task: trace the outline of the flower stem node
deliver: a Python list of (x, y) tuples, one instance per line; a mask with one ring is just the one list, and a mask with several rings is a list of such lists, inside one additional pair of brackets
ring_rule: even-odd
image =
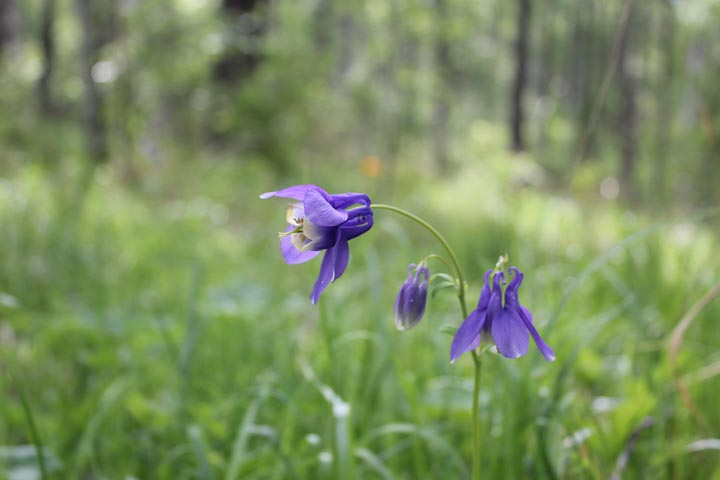
[(424, 314), (426, 305), (428, 286), (430, 275), (429, 271), (425, 263), (421, 261), (420, 265), (410, 264), (408, 267), (408, 277), (401, 287), (396, 299), (394, 307), (394, 318), (397, 329), (401, 331), (408, 330), (420, 322)]

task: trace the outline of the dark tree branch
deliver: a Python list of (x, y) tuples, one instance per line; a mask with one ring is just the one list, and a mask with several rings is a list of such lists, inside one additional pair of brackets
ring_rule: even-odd
[(38, 81), (38, 93), (41, 110), (46, 114), (51, 113), (55, 110), (54, 102), (51, 89), (51, 83), (54, 69), (56, 49), (55, 46), (54, 25), (55, 21), (55, 8), (56, 4), (55, 0), (44, 0), (43, 5), (40, 36), (40, 40), (43, 59), (43, 66), (41, 75)]
[(91, 0), (76, 0), (76, 6), (82, 30), (81, 57), (81, 72), (84, 88), (83, 106), (82, 110), (90, 157), (94, 162), (101, 163), (107, 161), (109, 155), (107, 143), (105, 122), (103, 114), (103, 103), (101, 94), (92, 76), (92, 69), (97, 62), (99, 46), (97, 24), (91, 6)]
[[(625, 199), (634, 200), (637, 196), (637, 189), (635, 183), (635, 175), (637, 159), (637, 145), (638, 141), (637, 120), (638, 116), (637, 109), (637, 103), (636, 80), (632, 71), (628, 67), (629, 45), (629, 35), (627, 34), (621, 37), (618, 53), (618, 63), (617, 67), (619, 88), (622, 96), (622, 108), (620, 125), (621, 153), (621, 162), (619, 174), (619, 179)], [(628, 17), (628, 24), (632, 23), (632, 11)]]
[(448, 137), (449, 120), (450, 112), (449, 91), (452, 72), (450, 49), (447, 33), (447, 0), (435, 0), (435, 25), (434, 56), (436, 73), (433, 100), (432, 126), (433, 130), (432, 139), (433, 155), (438, 169), (441, 173), (445, 173), (449, 170)]
[(610, 57), (600, 89), (596, 98), (587, 124), (582, 132), (577, 155), (570, 166), (569, 171), (568, 181), (572, 181), (572, 179), (575, 168), (580, 161), (586, 157), (592, 136), (599, 120), (600, 114), (603, 106), (612, 80), (617, 69), (620, 56), (620, 49), (628, 30), (628, 26), (633, 4), (633, 0), (626, 0), (618, 25)]
[(524, 151), (526, 148), (526, 142), (524, 136), (524, 131), (525, 114), (523, 104), (523, 97), (527, 83), (527, 77), (528, 49), (531, 12), (531, 5), (530, 0), (517, 0), (517, 29), (515, 45), (515, 58), (516, 66), (511, 98), (511, 118), (510, 122), (512, 149), (516, 152)]

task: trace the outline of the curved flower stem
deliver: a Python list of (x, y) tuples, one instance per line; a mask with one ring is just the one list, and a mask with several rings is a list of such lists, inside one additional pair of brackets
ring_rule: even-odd
[[(454, 252), (445, 239), (431, 224), (419, 217), (403, 209), (389, 205), (381, 204), (372, 204), (370, 208), (377, 209), (382, 209), (394, 212), (404, 216), (416, 222), (430, 232), (440, 242), (447, 252), (450, 258), (458, 280), (458, 298), (463, 316), (463, 320), (468, 317), (467, 308), (465, 302), (465, 284), (463, 275), (456, 256)], [(473, 440), (472, 480), (480, 480), (481, 476), (480, 471), (480, 458), (481, 436), (479, 421), (479, 401), (481, 370), (481, 353), (478, 349), (471, 352), (474, 363), (474, 386), (472, 406)], [(439, 258), (447, 265), (445, 259), (436, 255)], [(432, 255), (427, 258), (434, 257)]]
[(423, 227), (436, 237), (436, 238), (446, 250), (450, 258), (457, 276), (459, 285), (458, 288), (458, 297), (464, 320), (468, 315), (465, 303), (465, 284), (463, 275), (456, 256), (454, 252), (440, 232), (425, 220), (403, 209), (389, 205), (381, 204), (371, 204), (370, 209), (382, 209), (394, 212), (404, 216), (414, 221)]
[(450, 271), (454, 270), (454, 266), (453, 268), (448, 261), (442, 256), (437, 254), (431, 254), (426, 257), (425, 258), (424, 260), (436, 259), (438, 260), (445, 265), (446, 268)]

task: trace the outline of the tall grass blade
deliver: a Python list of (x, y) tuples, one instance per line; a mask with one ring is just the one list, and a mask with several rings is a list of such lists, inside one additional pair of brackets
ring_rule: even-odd
[(209, 459), (208, 450), (202, 434), (201, 428), (197, 425), (190, 425), (187, 429), (187, 434), (198, 462), (198, 478), (201, 480), (214, 480), (214, 474)]
[(94, 456), (94, 452), (93, 448), (95, 444), (102, 425), (129, 391), (132, 381), (125, 377), (121, 377), (108, 386), (103, 392), (99, 399), (93, 414), (88, 421), (78, 444), (74, 467), (75, 473), (79, 475), (80, 470), (84, 468), (89, 461), (93, 461)]
[(347, 403), (328, 386), (323, 383), (307, 362), (301, 359), (299, 363), (302, 374), (321, 394), (331, 406), (332, 410), (334, 426), (334, 443), (333, 441), (334, 452), (333, 459), (335, 463), (336, 474), (336, 478), (351, 480), (355, 478), (355, 470), (352, 440), (352, 434), (349, 420), (351, 405)]
[(379, 457), (369, 450), (358, 446), (355, 450), (355, 456), (360, 459), (380, 477), (384, 480), (394, 480), (395, 478), (391, 471), (386, 467), (384, 463)]
[(180, 381), (180, 393), (179, 391), (181, 409), (180, 410), (183, 417), (186, 415), (186, 404), (190, 391), (191, 371), (192, 363), (200, 331), (200, 324), (197, 313), (197, 305), (199, 294), (199, 290), (201, 271), (199, 263), (196, 263), (191, 270), (191, 283), (186, 307), (185, 330), (183, 341), (180, 349), (177, 368)]
[(245, 460), (247, 451), (247, 443), (255, 423), (255, 419), (262, 399), (255, 398), (247, 409), (239, 426), (233, 445), (231, 457), (226, 475), (224, 480), (235, 480), (238, 476), (241, 467)]
[(671, 371), (674, 378), (677, 390), (680, 394), (680, 398), (699, 426), (707, 429), (706, 421), (693, 401), (689, 391), (682, 378), (677, 371), (677, 358), (685, 333), (699, 313), (716, 298), (720, 295), (720, 283), (717, 283), (699, 300), (690, 308), (672, 331), (668, 345), (668, 353)]
[(444, 455), (448, 463), (452, 465), (463, 478), (469, 476), (469, 472), (465, 463), (461, 457), (457, 454), (457, 449), (444, 439), (442, 436), (430, 429), (407, 423), (391, 423), (380, 427), (369, 432), (361, 441), (365, 445), (381, 437), (389, 435), (412, 435), (423, 439), (431, 446), (433, 450), (440, 452)]
[(18, 392), (27, 424), (36, 453), (37, 462), (42, 480), (47, 480), (49, 479), (42, 442), (40, 436), (36, 427), (32, 410), (24, 392), (23, 387), (18, 384)]

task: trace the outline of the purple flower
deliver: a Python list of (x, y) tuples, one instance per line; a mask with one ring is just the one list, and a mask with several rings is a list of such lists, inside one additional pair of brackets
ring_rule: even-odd
[[(396, 299), (394, 307), (394, 316), (397, 329), (401, 331), (408, 330), (420, 322), (424, 314), (426, 303), (428, 285), (430, 274), (424, 263), (421, 263), (419, 267), (414, 264), (410, 264), (408, 268), (408, 275), (407, 279), (401, 288)], [(415, 272), (413, 275), (413, 268)]]
[(359, 193), (348, 193), (331, 195), (316, 185), (309, 184), (293, 186), (282, 190), (262, 194), (260, 198), (264, 199), (276, 196), (300, 201), (290, 204), (286, 215), (289, 226), (281, 235), (281, 251), (287, 264), (303, 263), (310, 260), (324, 250), (325, 254), (322, 261), (319, 274), (310, 298), (313, 304), (317, 304), (319, 297), (326, 287), (340, 277), (346, 269), (349, 259), (348, 241), (368, 231), (373, 226), (373, 214), (370, 208), (370, 200), (367, 195)]
[(532, 323), (532, 315), (529, 310), (520, 304), (518, 298), (518, 291), (523, 279), (523, 274), (515, 266), (508, 269), (515, 274), (505, 291), (503, 303), (503, 295), (500, 283), (505, 281), (503, 272), (496, 273), (493, 280), (493, 285), (491, 290), (488, 280), (492, 270), (486, 272), (483, 286), (477, 308), (470, 314), (457, 331), (451, 346), (450, 357), (451, 362), (455, 362), (463, 353), (476, 349), (480, 345), (482, 334), (488, 335), (503, 356), (513, 359), (526, 355), (531, 335), (541, 353), (547, 361), (554, 361), (555, 355), (553, 351), (542, 339)]

